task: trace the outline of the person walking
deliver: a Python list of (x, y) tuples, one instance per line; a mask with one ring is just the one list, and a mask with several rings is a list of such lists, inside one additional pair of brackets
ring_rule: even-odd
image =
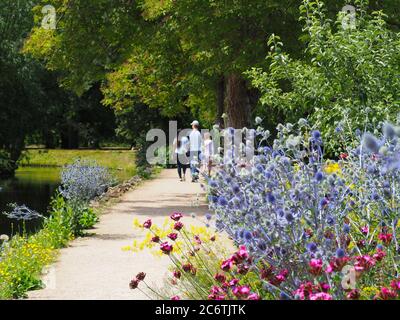
[(186, 137), (179, 138), (179, 135), (174, 141), (174, 153), (177, 161), (177, 165), (178, 175), (181, 182), (186, 180), (186, 172), (189, 167), (189, 161), (187, 156), (188, 150), (189, 139)]
[(201, 134), (199, 130), (200, 126), (199, 122), (196, 120), (191, 123), (192, 129), (192, 131), (189, 136), (190, 154), (190, 166), (191, 170), (192, 182), (197, 182), (199, 179), (199, 169), (198, 169), (200, 161), (201, 150), (202, 142), (202, 138)]
[(212, 158), (214, 154), (214, 144), (210, 133), (206, 132), (204, 135), (204, 147), (203, 145), (204, 152), (203, 150), (204, 157), (203, 162), (205, 171), (207, 172), (209, 177), (211, 176), (212, 164)]

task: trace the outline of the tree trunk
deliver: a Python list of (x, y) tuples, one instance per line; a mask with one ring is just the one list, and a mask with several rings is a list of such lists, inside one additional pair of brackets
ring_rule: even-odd
[(226, 107), (228, 119), (228, 126), (232, 127), (236, 129), (240, 129), (249, 125), (250, 123), (250, 106), (246, 83), (244, 79), (240, 76), (236, 74), (232, 74), (228, 76), (226, 86)]
[(217, 113), (216, 124), (218, 124), (222, 129), (224, 126), (224, 122), (222, 117), (225, 111), (225, 77), (221, 76), (217, 84)]

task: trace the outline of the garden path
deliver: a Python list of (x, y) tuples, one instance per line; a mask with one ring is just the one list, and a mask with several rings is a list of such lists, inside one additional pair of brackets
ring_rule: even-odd
[[(177, 211), (185, 213), (189, 216), (195, 212), (198, 216), (206, 214), (207, 208), (204, 202), (200, 185), (189, 182), (179, 182), (175, 170), (164, 170), (156, 179), (147, 181), (134, 190), (128, 192), (122, 196), (119, 202), (108, 209), (102, 216), (92, 236), (78, 239), (72, 242), (68, 248), (62, 249), (58, 261), (49, 270), (43, 280), (47, 285), (46, 289), (29, 292), (29, 299), (86, 300), (147, 299), (139, 290), (129, 290), (129, 282), (137, 273), (142, 271), (147, 273), (146, 281), (150, 284), (160, 285), (170, 262), (167, 257), (159, 258), (155, 257), (149, 252), (134, 253), (122, 250), (126, 245), (131, 245), (134, 239), (139, 240), (143, 238), (143, 233), (134, 230), (133, 225), (134, 217), (144, 222), (147, 217), (151, 217), (154, 223), (162, 224), (164, 220), (170, 213)], [(199, 221), (186, 217), (186, 224), (200, 224)]]

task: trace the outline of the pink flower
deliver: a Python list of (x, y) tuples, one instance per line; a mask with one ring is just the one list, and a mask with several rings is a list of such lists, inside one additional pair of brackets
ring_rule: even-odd
[(248, 300), (261, 300), (260, 296), (258, 294), (254, 293), (253, 293), (248, 296)]
[(173, 251), (173, 246), (168, 243), (169, 242), (165, 242), (160, 245), (160, 247), (161, 251), (165, 254), (170, 254), (171, 251)]
[(212, 286), (211, 291), (210, 289), (211, 294), (215, 294), (213, 295), (223, 293), (225, 292), (220, 288), (216, 286)]
[(369, 226), (367, 225), (363, 227), (361, 227), (361, 232), (366, 235), (369, 233)]
[(245, 260), (249, 258), (249, 255), (245, 246), (240, 246), (239, 249), (236, 254), (241, 260)]
[(182, 214), (178, 212), (173, 212), (175, 213), (171, 214), (170, 218), (175, 221), (179, 221), (183, 216)]
[(144, 228), (149, 229), (151, 228), (152, 224), (152, 220), (150, 219), (146, 221), (145, 221), (143, 225)]
[(327, 293), (330, 289), (330, 288), (329, 284), (325, 283), (320, 283), (319, 285), (322, 292), (323, 292)]
[(178, 301), (182, 299), (178, 296), (174, 296), (170, 299), (174, 301)]
[(322, 273), (323, 265), (323, 261), (320, 259), (311, 259), (310, 264), (309, 262), (310, 269), (310, 273), (314, 275), (320, 275)]
[(393, 290), (389, 289), (385, 287), (382, 287), (380, 292), (377, 297), (374, 298), (385, 300), (389, 300), (394, 299), (397, 297), (397, 293)]
[(386, 255), (387, 254), (383, 251), (378, 249), (377, 251), (378, 252), (374, 254), (373, 257), (376, 261), (380, 261), (379, 262), (383, 260)]
[(172, 240), (174, 241), (178, 238), (178, 234), (176, 233), (170, 233), (167, 237)]
[(184, 225), (180, 222), (176, 222), (174, 225), (174, 229), (178, 231), (180, 231), (183, 227)]
[(392, 289), (397, 290), (395, 291), (400, 291), (400, 280), (393, 280), (390, 285)]
[(251, 292), (249, 287), (247, 286), (238, 286), (240, 287), (235, 287), (232, 291), (235, 296), (240, 297), (248, 297), (250, 293)]
[(223, 261), (221, 265), (221, 269), (224, 271), (228, 271), (231, 270), (232, 266), (233, 268), (233, 263), (231, 259), (229, 259), (224, 261)]
[(386, 233), (380, 233), (378, 237), (384, 244), (389, 245), (392, 240), (392, 234)]
[(310, 300), (332, 300), (332, 296), (330, 294), (322, 292), (318, 292), (320, 293), (311, 294), (310, 296)]
[(229, 286), (233, 287), (237, 285), (239, 282), (239, 280), (237, 279), (231, 279), (233, 280), (229, 281)]

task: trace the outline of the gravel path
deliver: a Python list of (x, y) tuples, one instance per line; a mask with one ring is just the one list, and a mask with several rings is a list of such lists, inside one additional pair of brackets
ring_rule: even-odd
[[(147, 273), (147, 282), (159, 285), (162, 281), (169, 264), (169, 258), (157, 258), (147, 252), (135, 253), (123, 251), (124, 246), (131, 245), (134, 239), (141, 240), (142, 234), (134, 230), (133, 225), (134, 218), (144, 221), (147, 217), (151, 217), (155, 223), (162, 223), (169, 214), (174, 211), (183, 212), (190, 216), (191, 212), (202, 216), (207, 210), (207, 206), (202, 202), (198, 205), (197, 198), (203, 199), (200, 185), (189, 182), (179, 182), (175, 170), (164, 170), (156, 179), (147, 181), (134, 190), (124, 194), (118, 203), (107, 210), (91, 236), (74, 240), (68, 248), (62, 249), (58, 261), (49, 270), (44, 280), (47, 285), (46, 289), (29, 292), (29, 299), (86, 299), (113, 299), (147, 299), (139, 290), (129, 290), (129, 282), (133, 276), (142, 271)], [(185, 218), (186, 223), (199, 224), (191, 218)]]

